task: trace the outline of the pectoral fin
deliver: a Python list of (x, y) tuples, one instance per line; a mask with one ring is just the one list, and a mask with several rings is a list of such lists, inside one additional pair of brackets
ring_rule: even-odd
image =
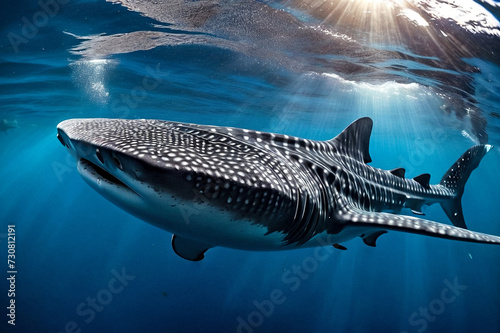
[(171, 241), (173, 250), (176, 254), (185, 259), (192, 261), (201, 261), (204, 257), (204, 253), (212, 246), (206, 245), (208, 244), (198, 242), (193, 240), (180, 237), (174, 234)]
[[(359, 227), (364, 229), (369, 228), (375, 232), (378, 230), (392, 230), (418, 234), (435, 237), (456, 240), (479, 243), (500, 244), (500, 237), (492, 235), (476, 232), (453, 226), (406, 215), (399, 215), (383, 212), (370, 212), (353, 206), (346, 203), (344, 206), (345, 213), (340, 216), (345, 222), (344, 228)], [(370, 244), (375, 242), (376, 236), (380, 236), (381, 233), (370, 233), (375, 237), (370, 237), (367, 240)]]

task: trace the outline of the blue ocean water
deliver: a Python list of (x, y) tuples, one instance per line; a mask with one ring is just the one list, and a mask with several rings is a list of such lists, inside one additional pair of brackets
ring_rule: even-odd
[[(179, 258), (170, 247), (171, 234), (138, 220), (104, 199), (83, 182), (76, 169), (76, 163), (56, 138), (56, 126), (62, 120), (81, 117), (148, 118), (249, 128), (321, 140), (331, 139), (358, 117), (370, 116), (375, 122), (370, 145), (373, 166), (385, 169), (405, 167), (409, 178), (425, 172), (432, 174), (431, 183), (438, 183), (444, 173), (467, 148), (480, 142), (495, 145), (468, 181), (462, 204), (469, 229), (500, 236), (498, 201), (500, 194), (500, 44), (499, 3), (494, 1), (298, 1), (103, 1), (42, 0), (5, 3), (0, 20), (0, 180), (0, 228), (2, 332), (459, 332), (500, 332), (500, 247), (474, 244), (394, 232), (381, 236), (375, 249), (366, 246), (359, 238), (346, 242), (347, 252), (329, 248), (274, 252), (251, 252), (222, 248), (210, 249), (202, 262), (190, 262)], [(15, 268), (8, 268), (8, 225), (15, 225)], [(449, 220), (437, 205), (425, 208), (426, 219), (449, 224)], [(15, 299), (15, 325), (9, 324), (10, 302)], [(10, 271), (15, 270), (15, 296), (10, 293)]]

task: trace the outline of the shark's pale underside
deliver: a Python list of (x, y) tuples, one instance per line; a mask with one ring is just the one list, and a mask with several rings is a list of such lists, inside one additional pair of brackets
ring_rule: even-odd
[[(341, 243), (358, 236), (368, 245), (374, 246), (378, 237), (389, 230), (393, 230), (470, 242), (500, 244), (500, 237), (467, 230), (462, 212), (461, 199), (467, 179), (490, 149), (491, 145), (477, 145), (466, 151), (446, 173), (438, 185), (429, 185), (430, 174), (423, 174), (411, 179), (405, 178), (405, 169), (399, 168), (389, 171), (370, 167), (369, 143), (372, 127), (371, 118), (360, 118), (334, 138), (327, 141), (315, 141), (285, 135), (235, 128), (199, 125), (156, 120), (90, 119), (70, 119), (58, 124), (58, 138), (78, 160), (78, 171), (89, 185), (116, 205), (145, 221), (173, 233), (172, 246), (177, 255), (189, 260), (201, 260), (208, 249), (217, 246), (249, 250), (285, 250), (329, 244), (345, 250)], [(439, 202), (454, 226), (429, 221), (415, 216), (398, 215), (404, 207), (418, 215), (423, 215), (421, 207)]]

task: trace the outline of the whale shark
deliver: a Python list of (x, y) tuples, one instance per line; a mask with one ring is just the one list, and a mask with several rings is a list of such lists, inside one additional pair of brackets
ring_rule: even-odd
[[(328, 245), (345, 251), (343, 243), (359, 236), (366, 245), (375, 247), (378, 237), (389, 231), (398, 231), (455, 240), (479, 243), (500, 244), (500, 237), (468, 230), (464, 218), (461, 201), (467, 178), (493, 146), (485, 144), (470, 147), (446, 172), (439, 184), (430, 185), (430, 174), (425, 173), (413, 178), (405, 178), (405, 169), (383, 170), (370, 166), (369, 144), (373, 125), (372, 119), (365, 117), (355, 121), (332, 140), (320, 141), (254, 130), (145, 119), (70, 119), (57, 124), (57, 137), (76, 159), (78, 172), (91, 187), (111, 202), (140, 219), (173, 234), (171, 242), (174, 252), (184, 259), (195, 261), (203, 259), (207, 250), (216, 246), (255, 251), (287, 250)], [(445, 224), (424, 219), (421, 207), (439, 203), (453, 225)]]

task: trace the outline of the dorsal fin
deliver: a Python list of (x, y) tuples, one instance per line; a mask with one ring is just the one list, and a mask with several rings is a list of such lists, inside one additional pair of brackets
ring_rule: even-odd
[(413, 178), (413, 180), (414, 180), (420, 184), (422, 186), (427, 189), (430, 189), (430, 183), (429, 185), (430, 179), (430, 174), (426, 173), (425, 173)]
[(388, 232), (385, 230), (380, 230), (382, 231), (377, 231), (363, 238), (363, 242), (367, 245), (373, 247), (377, 246), (376, 245), (376, 241), (380, 235), (384, 234)]
[(403, 168), (396, 168), (392, 170), (391, 169), (390, 173), (400, 178), (403, 178), (404, 180), (405, 174), (405, 169)]
[(327, 142), (334, 145), (337, 149), (341, 149), (343, 152), (352, 157), (367, 163), (371, 162), (372, 160), (369, 153), (369, 144), (373, 123), (372, 119), (368, 117), (364, 117), (357, 120), (352, 123), (337, 136)]

